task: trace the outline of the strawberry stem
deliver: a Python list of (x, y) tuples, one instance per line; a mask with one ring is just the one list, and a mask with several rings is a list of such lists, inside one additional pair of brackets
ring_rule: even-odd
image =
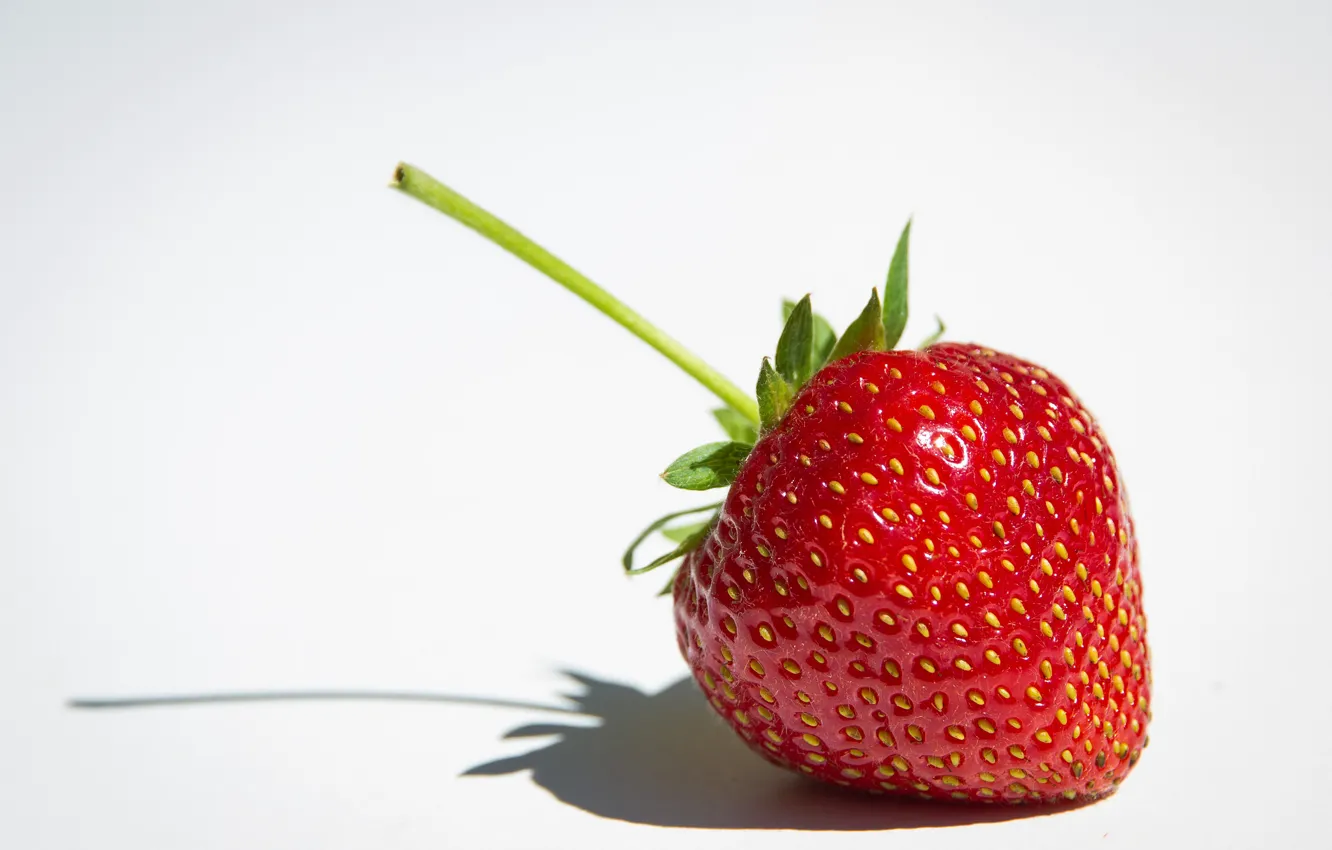
[(397, 166), (390, 186), (467, 226), (538, 270), (583, 299), (664, 355), (732, 408), (753, 422), (759, 423), (758, 405), (749, 395), (671, 337), (622, 302), (564, 262), (500, 219), (419, 169), (404, 163)]

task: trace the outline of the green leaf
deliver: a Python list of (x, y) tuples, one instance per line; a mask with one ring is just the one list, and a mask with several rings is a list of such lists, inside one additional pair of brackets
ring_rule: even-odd
[(679, 569), (677, 568), (672, 574), (670, 579), (664, 587), (657, 593), (657, 597), (666, 597), (672, 595), (675, 582), (678, 577)]
[(669, 484), (680, 489), (693, 490), (707, 490), (729, 485), (738, 472), (741, 465), (752, 450), (752, 445), (739, 442), (714, 442), (695, 448), (676, 459), (660, 476)]
[(816, 372), (826, 364), (837, 340), (836, 333), (831, 324), (824, 318), (817, 314), (813, 314), (813, 360), (811, 373)]
[[(824, 317), (817, 313), (812, 313), (813, 335), (811, 365), (810, 374), (815, 373), (825, 365), (836, 342), (837, 337), (834, 328)], [(783, 302), (783, 321), (787, 322), (797, 303), (786, 298)]]
[(747, 417), (731, 408), (725, 407), (714, 409), (712, 413), (728, 437), (733, 441), (751, 444), (757, 441), (757, 431), (753, 424)]
[(861, 351), (884, 351), (884, 328), (881, 316), (882, 309), (880, 304), (877, 288), (874, 288), (865, 309), (851, 324), (836, 344), (830, 356), (831, 363)]
[(807, 381), (811, 373), (813, 342), (813, 322), (810, 298), (807, 294), (796, 305), (788, 317), (776, 348), (775, 365), (778, 373), (797, 389)]
[(942, 338), (946, 331), (946, 326), (940, 316), (936, 315), (937, 329), (919, 345), (918, 349), (924, 349), (936, 343)]
[(907, 322), (908, 314), (909, 240), (912, 221), (908, 221), (898, 241), (891, 261), (885, 288), (882, 319), (885, 335), (885, 350), (892, 350), (900, 340)]
[(774, 370), (768, 358), (764, 358), (757, 384), (756, 392), (760, 414), (760, 433), (765, 433), (775, 427), (788, 410), (794, 394), (791, 387), (782, 376)]
[[(626, 572), (632, 574), (642, 572), (667, 562), (670, 558), (663, 560), (659, 559), (649, 567), (639, 568), (633, 568), (633, 556), (639, 546), (653, 533), (677, 518), (707, 511), (715, 511), (719, 509), (721, 502), (667, 514), (655, 521), (635, 538), (626, 551), (622, 559), (622, 563)], [(684, 550), (673, 556), (680, 557), (692, 550)], [(708, 528), (713, 520), (708, 520)]]
[(675, 543), (681, 543), (688, 539), (700, 530), (710, 526), (711, 520), (701, 522), (691, 523), (685, 525), (662, 529), (661, 534), (668, 540)]

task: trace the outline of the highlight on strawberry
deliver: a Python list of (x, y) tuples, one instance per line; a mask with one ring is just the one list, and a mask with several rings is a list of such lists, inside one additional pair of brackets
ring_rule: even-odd
[[(1063, 802), (1094, 799), (1113, 791), (1135, 766), (1149, 738), (1151, 672), (1136, 539), (1124, 485), (1105, 434), (1068, 385), (1043, 367), (980, 345), (940, 342), (944, 325), (918, 349), (896, 349), (907, 321), (910, 222), (892, 255), (882, 301), (876, 288), (862, 312), (839, 337), (807, 297), (785, 305), (785, 321), (772, 358), (763, 358), (752, 397), (594, 283), (499, 219), (419, 170), (404, 164), (396, 169), (391, 186), (470, 227), (574, 292), (675, 362), (723, 401), (712, 413), (727, 439), (688, 450), (666, 468), (664, 481), (684, 490), (727, 489), (723, 501), (663, 516), (634, 540), (623, 561), (628, 573), (641, 573), (680, 562), (664, 593), (673, 596), (677, 643), (708, 703), (760, 757), (820, 780), (870, 792), (974, 802)], [(676, 546), (643, 566), (633, 565), (637, 547), (657, 532)]]

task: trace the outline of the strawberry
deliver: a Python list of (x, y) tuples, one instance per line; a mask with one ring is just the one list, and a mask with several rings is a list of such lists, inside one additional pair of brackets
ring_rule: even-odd
[[(713, 414), (731, 439), (687, 451), (664, 472), (666, 482), (689, 491), (730, 487), (724, 502), (668, 515), (649, 526), (624, 556), (627, 571), (642, 572), (684, 558), (671, 584), (678, 644), (709, 704), (760, 756), (818, 779), (873, 792), (981, 802), (1094, 800), (1118, 787), (1147, 744), (1151, 675), (1134, 529), (1120, 474), (1104, 433), (1067, 384), (1041, 367), (981, 346), (937, 342), (944, 326), (919, 350), (894, 350), (907, 318), (909, 224), (895, 250), (882, 304), (876, 289), (865, 309), (839, 339), (805, 299), (790, 305), (774, 360), (764, 359), (757, 384), (757, 402), (580, 274), (474, 204), (410, 166), (400, 166), (393, 185), (482, 233), (574, 291), (657, 348), (727, 402)], [(657, 530), (679, 545), (644, 568), (631, 566), (636, 547)], [(699, 511), (712, 515), (700, 524), (670, 526), (675, 519)]]

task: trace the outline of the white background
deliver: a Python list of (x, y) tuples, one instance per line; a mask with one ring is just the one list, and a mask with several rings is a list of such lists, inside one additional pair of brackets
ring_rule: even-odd
[[(1332, 307), (1332, 8), (1325, 3), (759, 3), (106, 4), (10, 0), (0, 10), (0, 845), (7, 847), (737, 847), (990, 847), (1315, 846), (1332, 754), (1325, 632), (1329, 586), (1327, 318)], [(843, 325), (882, 278), (900, 225), (914, 213), (912, 342), (942, 313), (954, 337), (1032, 357), (1069, 380), (1100, 417), (1118, 454), (1139, 523), (1156, 679), (1151, 749), (1116, 797), (1072, 812), (1035, 816), (850, 801), (790, 781), (730, 743), (686, 686), (658, 576), (628, 582), (617, 573), (622, 545), (652, 517), (695, 502), (655, 478), (676, 453), (714, 437), (707, 392), (585, 305), (466, 230), (384, 188), (397, 158), (415, 162), (522, 227), (748, 386), (778, 333), (778, 298), (805, 293)], [(312, 690), (397, 690), (439, 701), (312, 700), (99, 711), (69, 710), (68, 698)], [(560, 670), (596, 678), (586, 717), (452, 701), (449, 695), (560, 706), (576, 688)], [(502, 739), (515, 726), (598, 723), (556, 738)]]

